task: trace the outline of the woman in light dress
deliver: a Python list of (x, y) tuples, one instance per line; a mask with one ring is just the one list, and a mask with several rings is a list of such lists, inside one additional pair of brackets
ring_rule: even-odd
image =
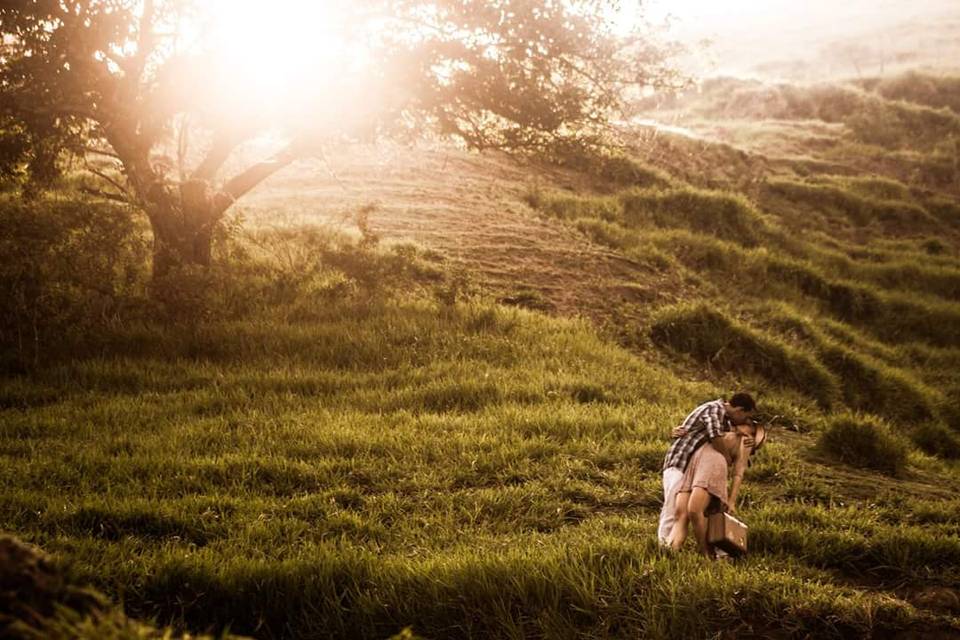
[[(736, 513), (736, 502), (742, 480), (750, 455), (761, 446), (765, 438), (765, 429), (761, 426), (748, 423), (737, 427), (723, 435), (721, 450), (707, 442), (694, 453), (688, 465), (676, 497), (676, 520), (670, 536), (670, 547), (678, 551), (686, 540), (688, 523), (692, 523), (699, 548), (704, 555), (714, 558), (714, 551), (707, 541), (707, 517), (713, 513), (725, 511)], [(733, 468), (733, 477), (729, 495), (727, 489), (728, 471)], [(744, 438), (753, 437), (754, 443), (751, 448), (744, 445)]]

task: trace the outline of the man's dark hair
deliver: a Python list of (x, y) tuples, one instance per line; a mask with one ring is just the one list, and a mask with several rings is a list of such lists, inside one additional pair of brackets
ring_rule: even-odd
[(756, 404), (753, 398), (749, 394), (740, 392), (735, 394), (730, 398), (729, 403), (731, 405), (746, 410), (744, 411), (753, 412), (756, 408)]

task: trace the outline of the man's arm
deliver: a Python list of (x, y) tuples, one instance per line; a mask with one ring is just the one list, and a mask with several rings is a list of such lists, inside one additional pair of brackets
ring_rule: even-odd
[(671, 435), (673, 439), (681, 438), (687, 434), (700, 416), (700, 411), (696, 410), (687, 415), (687, 416), (682, 423), (674, 428)]
[(709, 442), (718, 451), (725, 456), (729, 458), (729, 451), (723, 437), (724, 429), (722, 422), (722, 413), (720, 407), (716, 406), (710, 406), (704, 413), (702, 418), (704, 422)]
[(713, 444), (715, 439), (722, 436), (725, 430), (722, 421), (722, 410), (719, 406), (713, 405), (708, 408), (704, 413), (703, 418), (705, 422), (706, 431), (709, 439)]

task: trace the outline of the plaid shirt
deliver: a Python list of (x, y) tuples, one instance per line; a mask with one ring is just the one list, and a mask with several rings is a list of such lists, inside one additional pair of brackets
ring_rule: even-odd
[(719, 399), (700, 405), (685, 418), (683, 425), (687, 430), (686, 434), (674, 440), (667, 452), (662, 469), (676, 467), (685, 471), (688, 464), (694, 452), (706, 442), (722, 435), (728, 428), (728, 421), (726, 417), (723, 401)]

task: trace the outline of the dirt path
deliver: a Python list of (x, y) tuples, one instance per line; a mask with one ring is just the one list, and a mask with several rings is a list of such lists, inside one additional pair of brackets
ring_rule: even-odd
[(276, 220), (297, 224), (319, 222), (352, 225), (351, 216), (364, 205), (375, 205), (369, 216), (370, 227), (386, 241), (409, 241), (444, 254), (453, 264), (462, 265), (473, 280), (487, 293), (510, 302), (534, 291), (533, 302), (561, 315), (582, 315), (601, 322), (616, 322), (634, 314), (650, 303), (676, 299), (669, 293), (679, 286), (668, 277), (590, 241), (579, 231), (559, 221), (540, 216), (526, 205), (523, 195), (533, 188), (588, 190), (582, 176), (521, 166), (505, 157), (470, 154), (458, 150), (351, 147), (327, 153), (329, 159), (304, 162), (272, 178), (243, 201), (244, 216), (253, 224), (270, 224)]

